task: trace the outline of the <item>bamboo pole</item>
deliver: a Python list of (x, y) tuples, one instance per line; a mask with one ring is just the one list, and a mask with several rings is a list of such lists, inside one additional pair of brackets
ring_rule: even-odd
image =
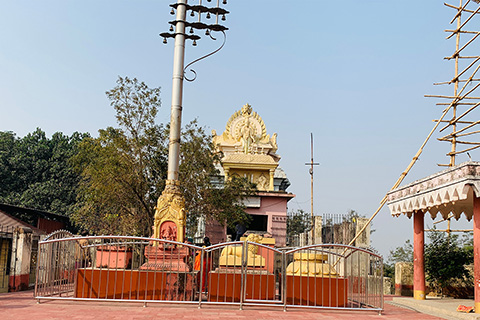
[[(469, 106), (474, 105), (477, 103), (469, 102), (457, 102), (457, 105), (462, 105)], [(436, 105), (441, 106), (447, 105), (447, 106), (451, 103), (436, 103)], [(445, 120), (445, 122), (448, 122), (448, 120)], [(431, 121), (435, 121), (437, 120), (433, 120)]]
[(424, 95), (424, 97), (440, 98), (453, 99), (460, 99), (458, 100), (465, 99), (473, 99), (477, 100), (480, 99), (480, 97), (476, 97), (460, 96), (456, 97), (454, 96), (436, 95)]
[(457, 134), (457, 137), (463, 136), (467, 136), (475, 134), (480, 133), (480, 130), (475, 130), (477, 131), (474, 131), (462, 134)]
[[(473, 124), (477, 122), (469, 121), (457, 121), (457, 123), (466, 124)], [(440, 121), (442, 123), (449, 123), (452, 121), (448, 120), (444, 120)], [(432, 120), (432, 122), (439, 122), (437, 119), (433, 119), (435, 120)]]
[[(480, 142), (461, 141), (457, 140), (456, 141), (457, 144), (475, 145), (480, 145)], [(442, 139), (438, 138), (439, 141), (450, 141), (450, 143), (453, 139), (454, 138), (446, 139)]]
[[(480, 145), (477, 145), (477, 146), (465, 149), (466, 150), (459, 151), (455, 151), (455, 155), (467, 152), (473, 150), (474, 150), (480, 147)], [(450, 155), (453, 153), (450, 153), (446, 155)]]
[[(458, 55), (458, 58), (461, 59), (471, 59), (478, 58), (478, 56), (466, 56)], [(442, 58), (445, 60), (450, 60), (454, 58), (451, 56), (447, 57)]]
[(476, 34), (480, 33), (480, 32), (476, 31), (472, 31), (460, 30), (455, 30), (445, 29), (444, 32), (464, 33), (467, 34)]

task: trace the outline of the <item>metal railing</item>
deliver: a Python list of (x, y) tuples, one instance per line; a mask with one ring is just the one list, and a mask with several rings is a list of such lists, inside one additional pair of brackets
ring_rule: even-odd
[(85, 237), (52, 238), (40, 242), (36, 275), (35, 298), (39, 300), (46, 299), (92, 300), (99, 301), (127, 301), (171, 303), (208, 304), (226, 304), (237, 305), (241, 310), (244, 306), (265, 305), (286, 309), (296, 307), (383, 311), (383, 262), (382, 257), (368, 250), (344, 245), (323, 244), (297, 248), (284, 248), (280, 250), (267, 245), (244, 241), (230, 242), (204, 247), (158, 239), (121, 236), (91, 236)]

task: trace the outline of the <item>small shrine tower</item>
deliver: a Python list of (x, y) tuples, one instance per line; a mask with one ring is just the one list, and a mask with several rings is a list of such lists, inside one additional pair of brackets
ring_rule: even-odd
[(285, 246), (286, 240), (287, 202), (295, 196), (286, 190), (290, 184), (285, 173), (279, 166), (280, 157), (277, 153), (277, 134), (268, 135), (262, 118), (254, 111), (250, 105), (246, 104), (232, 115), (228, 121), (224, 132), (220, 136), (213, 131), (213, 142), (218, 151), (223, 152), (223, 157), (219, 166), (220, 175), (214, 182), (221, 184), (232, 176), (244, 177), (257, 185), (257, 195), (247, 199), (246, 204), (247, 208), (246, 212), (253, 218), (252, 223), (246, 229), (253, 231), (268, 233), (274, 238), (277, 246)]

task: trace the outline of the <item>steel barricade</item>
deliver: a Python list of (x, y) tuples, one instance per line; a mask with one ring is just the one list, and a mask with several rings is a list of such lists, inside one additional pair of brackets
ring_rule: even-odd
[(292, 249), (285, 251), (286, 277), (284, 307), (309, 307), (331, 309), (344, 309), (353, 310), (368, 309), (381, 312), (383, 308), (383, 262), (382, 257), (368, 250), (351, 246), (334, 244), (321, 244)]
[(265, 305), (287, 309), (297, 307), (383, 311), (383, 258), (368, 250), (344, 245), (315, 245), (298, 248), (285, 248), (281, 250), (268, 245), (246, 241), (228, 242), (205, 247), (159, 239), (121, 236), (99, 236), (77, 237), (65, 234), (66, 238), (54, 237), (39, 242), (39, 247), (35, 286), (35, 299), (57, 299), (111, 301), (127, 301), (172, 303), (207, 304), (224, 304), (237, 305), (241, 310), (244, 306)]

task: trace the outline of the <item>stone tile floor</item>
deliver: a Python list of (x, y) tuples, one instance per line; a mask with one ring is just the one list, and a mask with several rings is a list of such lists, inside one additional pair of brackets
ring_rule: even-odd
[(385, 297), (385, 309), (381, 316), (375, 311), (332, 311), (313, 309), (289, 309), (284, 313), (282, 309), (274, 308), (247, 307), (243, 310), (238, 310), (237, 306), (204, 306), (200, 309), (194, 305), (164, 304), (152, 303), (144, 308), (142, 303), (89, 302), (77, 301), (42, 300), (40, 304), (34, 299), (32, 291), (0, 294), (0, 320), (41, 319), (64, 319), (73, 320), (80, 319), (84, 320), (117, 319), (200, 319), (246, 319), (250, 320), (259, 319), (287, 319), (291, 320), (300, 319), (304, 320), (315, 319), (353, 319), (357, 320), (368, 319), (443, 319), (438, 317), (421, 313), (413, 309), (395, 306), (388, 303), (393, 297)]

